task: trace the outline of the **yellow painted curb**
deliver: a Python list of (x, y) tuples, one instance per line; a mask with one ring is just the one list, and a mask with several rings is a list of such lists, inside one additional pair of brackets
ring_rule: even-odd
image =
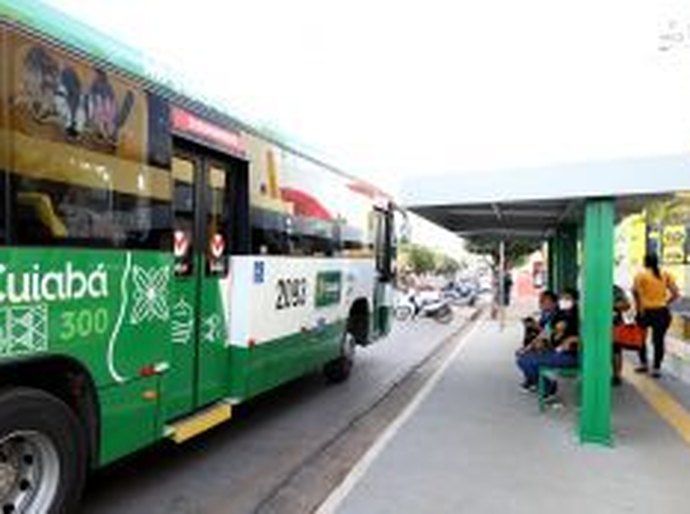
[(673, 428), (688, 445), (690, 445), (690, 412), (682, 405), (667, 391), (659, 385), (658, 381), (649, 377), (648, 375), (634, 372), (630, 365), (626, 363), (623, 370), (623, 375), (626, 380), (635, 387), (638, 392), (645, 400), (657, 413), (662, 418)]

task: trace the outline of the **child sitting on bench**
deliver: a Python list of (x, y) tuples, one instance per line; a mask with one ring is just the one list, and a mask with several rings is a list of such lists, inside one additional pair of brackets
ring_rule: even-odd
[[(573, 368), (579, 365), (578, 351), (579, 341), (579, 316), (576, 290), (565, 290), (559, 298), (559, 308), (552, 320), (552, 332), (549, 337), (544, 348), (540, 349), (531, 348), (518, 353), (517, 365), (523, 373), (525, 378), (522, 388), (532, 390), (536, 389), (540, 366), (563, 368)], [(553, 396), (556, 392), (557, 384), (549, 380), (546, 385), (547, 396)]]
[(522, 349), (528, 347), (540, 337), (546, 337), (545, 331), (548, 329), (554, 316), (557, 311), (558, 301), (557, 295), (551, 291), (546, 290), (539, 295), (539, 318), (527, 317), (522, 320), (524, 329)]

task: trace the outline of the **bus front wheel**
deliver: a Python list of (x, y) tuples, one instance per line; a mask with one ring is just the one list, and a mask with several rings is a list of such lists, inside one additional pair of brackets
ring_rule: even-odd
[(77, 505), (84, 483), (86, 468), (86, 450), (82, 427), (71, 409), (59, 399), (40, 390), (25, 388), (13, 388), (0, 391), (0, 512), (7, 513), (40, 514), (60, 514), (73, 512)]
[(349, 378), (354, 362), (355, 350), (356, 344), (355, 337), (347, 330), (343, 337), (341, 344), (340, 356), (326, 364), (323, 371), (326, 378), (330, 383), (340, 383), (345, 381)]

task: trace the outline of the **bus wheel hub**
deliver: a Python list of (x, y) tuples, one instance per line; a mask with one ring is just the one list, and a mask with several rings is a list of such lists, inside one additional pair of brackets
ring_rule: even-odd
[(8, 497), (14, 488), (18, 478), (19, 471), (15, 463), (11, 462), (9, 452), (7, 447), (3, 445), (0, 449), (0, 502), (1, 502)]
[(41, 514), (49, 511), (58, 488), (60, 473), (60, 464), (57, 452), (51, 441), (45, 436), (35, 432), (26, 431), (14, 433), (6, 437), (0, 444), (0, 513), (5, 514)]

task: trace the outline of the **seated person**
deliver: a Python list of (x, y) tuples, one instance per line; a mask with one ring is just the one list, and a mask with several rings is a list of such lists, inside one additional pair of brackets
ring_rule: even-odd
[[(531, 348), (519, 353), (517, 364), (526, 378), (521, 387), (532, 390), (536, 388), (538, 379), (539, 366), (566, 368), (578, 367), (579, 363), (578, 353), (579, 339), (579, 312), (577, 302), (577, 293), (572, 290), (565, 290), (559, 298), (559, 308), (553, 317), (551, 324), (552, 330), (542, 349)], [(556, 392), (557, 386), (555, 382), (549, 381), (547, 385), (547, 396), (553, 396)]]
[(558, 299), (555, 293), (551, 291), (544, 291), (539, 296), (539, 311), (540, 309), (539, 319), (537, 320), (532, 317), (527, 317), (522, 320), (524, 329), (523, 344), (523, 348), (529, 347), (533, 342), (537, 345), (536, 341), (540, 337), (546, 337), (545, 331), (549, 325), (553, 317), (557, 310), (557, 305)]

